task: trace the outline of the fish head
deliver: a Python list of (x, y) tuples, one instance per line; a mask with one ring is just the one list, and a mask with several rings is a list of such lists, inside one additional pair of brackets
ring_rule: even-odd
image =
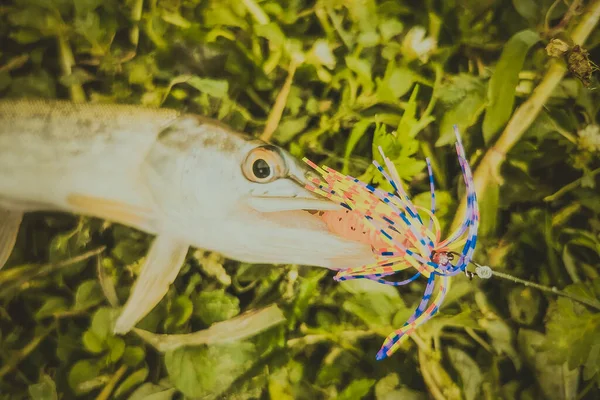
[(314, 172), (284, 149), (242, 134), (233, 132), (226, 126), (197, 117), (187, 116), (181, 118), (161, 133), (146, 158), (146, 178), (156, 203), (164, 215), (165, 229), (185, 239), (194, 246), (218, 252), (233, 259), (253, 263), (310, 265), (336, 269), (352, 267), (374, 262), (375, 258), (369, 245), (348, 239), (329, 231), (317, 212), (340, 209), (339, 205), (314, 193), (305, 187), (317, 176)]

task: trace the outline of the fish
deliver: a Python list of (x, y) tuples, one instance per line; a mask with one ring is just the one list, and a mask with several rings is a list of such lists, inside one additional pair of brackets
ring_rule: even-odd
[(319, 213), (341, 209), (338, 204), (307, 189), (307, 184), (316, 178), (314, 172), (284, 149), (233, 130), (223, 123), (198, 115), (165, 108), (146, 108), (141, 106), (77, 103), (61, 100), (29, 99), (2, 99), (0, 103), (0, 268), (5, 264), (14, 246), (23, 215), (30, 212), (62, 212), (89, 216), (128, 226), (154, 236), (138, 277), (113, 329), (116, 334), (126, 334), (160, 302), (177, 276), (191, 247), (220, 253), (227, 258), (249, 263), (306, 265), (336, 270), (375, 262), (372, 247), (367, 243), (344, 237), (329, 229)]

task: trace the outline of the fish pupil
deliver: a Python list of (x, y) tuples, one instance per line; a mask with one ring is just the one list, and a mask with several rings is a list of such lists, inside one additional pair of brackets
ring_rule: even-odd
[(271, 170), (269, 165), (266, 161), (262, 159), (258, 159), (253, 163), (252, 170), (255, 176), (260, 179), (268, 178), (271, 174)]

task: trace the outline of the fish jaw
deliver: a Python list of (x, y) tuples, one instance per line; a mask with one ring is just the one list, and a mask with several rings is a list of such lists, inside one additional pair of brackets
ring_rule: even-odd
[(302, 210), (296, 211), (281, 211), (261, 214), (256, 218), (260, 220), (260, 225), (253, 224), (255, 228), (250, 245), (255, 249), (264, 249), (258, 252), (259, 258), (264, 255), (272, 259), (279, 258), (278, 263), (297, 264), (322, 267), (334, 270), (356, 267), (377, 261), (370, 244), (360, 242), (353, 239), (348, 239), (329, 229), (327, 225), (317, 214)]
[(328, 230), (326, 225), (317, 214), (302, 210), (264, 213), (248, 208), (223, 219), (218, 218), (190, 221), (181, 221), (165, 230), (170, 235), (184, 237), (192, 246), (220, 253), (228, 258), (248, 263), (267, 264), (291, 264), (321, 267), (336, 270), (368, 264), (376, 261), (370, 245), (346, 238)]

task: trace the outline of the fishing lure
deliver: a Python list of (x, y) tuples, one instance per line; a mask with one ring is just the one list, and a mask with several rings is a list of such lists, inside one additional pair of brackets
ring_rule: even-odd
[[(415, 205), (403, 187), (397, 171), (391, 160), (379, 149), (387, 170), (377, 162), (373, 161), (378, 170), (394, 189), (395, 193), (387, 192), (364, 183), (354, 177), (344, 175), (326, 166), (320, 167), (305, 158), (306, 163), (320, 174), (324, 181), (316, 178), (306, 188), (327, 197), (343, 206), (347, 210), (326, 212), (320, 216), (333, 232), (371, 245), (378, 261), (368, 265), (338, 271), (335, 280), (368, 279), (387, 285), (402, 286), (422, 277), (428, 281), (420, 303), (408, 321), (399, 329), (388, 336), (376, 356), (377, 360), (381, 360), (393, 354), (415, 329), (426, 322), (437, 313), (446, 295), (449, 278), (463, 272), (471, 261), (476, 246), (479, 221), (479, 211), (472, 173), (467, 161), (458, 128), (454, 127), (457, 141), (455, 145), (466, 188), (467, 207), (461, 226), (446, 239), (441, 241), (441, 228), (435, 213), (436, 200), (433, 175), (430, 160), (426, 159), (430, 184), (431, 204), (429, 209)], [(406, 272), (411, 269), (415, 270), (411, 276), (400, 281), (387, 280), (390, 276)]]

